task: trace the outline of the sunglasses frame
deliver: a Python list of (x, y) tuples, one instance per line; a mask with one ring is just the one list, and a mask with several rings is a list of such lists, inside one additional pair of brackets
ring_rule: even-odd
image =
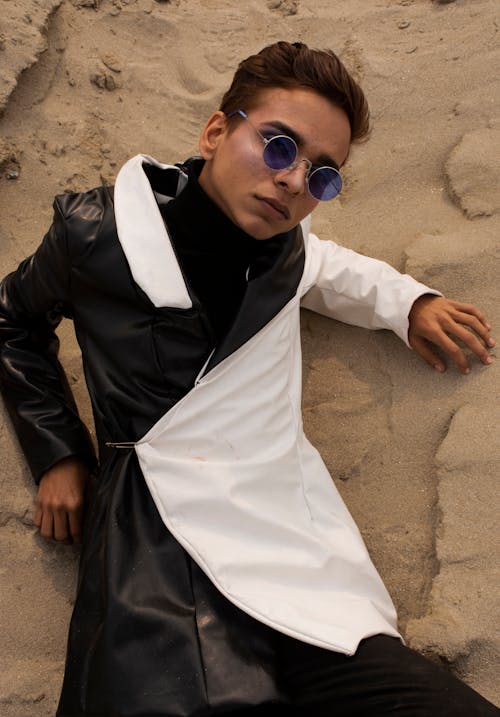
[[(266, 138), (254, 124), (243, 110), (239, 109), (225, 115), (229, 119), (236, 115), (238, 115), (249, 122), (261, 139), (264, 145), (263, 156), (265, 165), (274, 171), (281, 171), (293, 169), (302, 163), (306, 163), (307, 171), (305, 176), (305, 180), (309, 194), (317, 201), (328, 201), (333, 199), (341, 193), (342, 187), (342, 179), (340, 173), (336, 168), (326, 165), (312, 169), (314, 165), (309, 159), (305, 158), (298, 160), (298, 147), (294, 139), (286, 135), (282, 134), (276, 135), (270, 138)], [(275, 140), (280, 138), (285, 139), (292, 143), (295, 149), (295, 160), (288, 166), (281, 168), (275, 168), (268, 164), (265, 158), (265, 151), (269, 144)], [(331, 197), (325, 199), (316, 197), (311, 191), (310, 186), (310, 179), (314, 174), (323, 169), (327, 169), (334, 172), (338, 176), (340, 183), (340, 188), (338, 192)]]

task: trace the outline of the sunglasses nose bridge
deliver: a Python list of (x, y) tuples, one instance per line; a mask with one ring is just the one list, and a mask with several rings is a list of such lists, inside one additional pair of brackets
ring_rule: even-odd
[[(299, 168), (303, 170), (303, 180), (305, 184), (307, 182), (311, 172), (312, 166), (312, 162), (306, 158), (301, 158), (303, 159), (298, 159), (287, 169), (292, 170)], [(305, 169), (303, 166), (301, 165), (305, 165)]]
[[(291, 165), (276, 172), (276, 182), (279, 184), (286, 185), (289, 191), (295, 194), (299, 194), (304, 191), (305, 191), (309, 173), (309, 165), (307, 164), (308, 160), (297, 160), (291, 164)], [(306, 162), (306, 166), (304, 170), (303, 163)]]
[(313, 166), (311, 161), (310, 160), (306, 158), (302, 158), (301, 160), (298, 160), (298, 163), (305, 163), (306, 165), (306, 174), (305, 176), (307, 179), (310, 174), (312, 167)]

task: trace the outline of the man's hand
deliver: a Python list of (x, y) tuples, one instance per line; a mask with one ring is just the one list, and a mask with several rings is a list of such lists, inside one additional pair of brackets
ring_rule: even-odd
[(69, 544), (73, 542), (80, 543), (81, 539), (85, 491), (89, 477), (89, 473), (85, 464), (75, 457), (69, 457), (59, 462), (43, 475), (39, 485), (34, 518), (34, 525), (38, 527), (42, 536)]
[(493, 360), (487, 349), (495, 346), (495, 341), (490, 335), (491, 328), (483, 314), (475, 306), (428, 294), (418, 298), (414, 303), (409, 315), (409, 345), (420, 354), (424, 360), (438, 371), (443, 372), (446, 368), (446, 364), (433, 350), (432, 343), (450, 357), (463, 374), (469, 373), (470, 366), (463, 349), (455, 342), (456, 338), (463, 344), (485, 364), (491, 364)]

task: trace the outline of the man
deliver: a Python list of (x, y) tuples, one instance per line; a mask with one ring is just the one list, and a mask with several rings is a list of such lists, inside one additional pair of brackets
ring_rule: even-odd
[(394, 607), (318, 454), (303, 435), (300, 414), (299, 305), (366, 327), (393, 329), (440, 372), (445, 366), (429, 341), (449, 354), (464, 374), (470, 369), (458, 338), (487, 365), (493, 340), (485, 317), (474, 307), (451, 301), (381, 263), (319, 240), (308, 232), (308, 216), (319, 201), (333, 198), (341, 189), (340, 171), (352, 142), (368, 133), (368, 109), (362, 92), (333, 53), (312, 51), (304, 45), (279, 42), (242, 62), (219, 110), (210, 117), (200, 137), (200, 158), (173, 167), (139, 155), (121, 169), (113, 192), (104, 187), (56, 199), (54, 222), (39, 250), (3, 282), (1, 297), (1, 376), (6, 404), (39, 487), (35, 519), (42, 535), (63, 541), (80, 540), (84, 493), (96, 460), (59, 365), (54, 328), (62, 315), (73, 317), (95, 418), (100, 467), (87, 510), (78, 592), (71, 626), (59, 717), (86, 715), (133, 717), (233, 714), (364, 715), (492, 715), (496, 709), (471, 690), (403, 646), (398, 637)]

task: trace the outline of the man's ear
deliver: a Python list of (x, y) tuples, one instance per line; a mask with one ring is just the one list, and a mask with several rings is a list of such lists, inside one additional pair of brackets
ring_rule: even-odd
[(218, 145), (221, 139), (225, 134), (227, 127), (227, 119), (225, 113), (219, 110), (214, 113), (208, 120), (204, 128), (201, 133), (199, 141), (199, 148), (201, 156), (206, 160), (213, 159), (215, 153)]

